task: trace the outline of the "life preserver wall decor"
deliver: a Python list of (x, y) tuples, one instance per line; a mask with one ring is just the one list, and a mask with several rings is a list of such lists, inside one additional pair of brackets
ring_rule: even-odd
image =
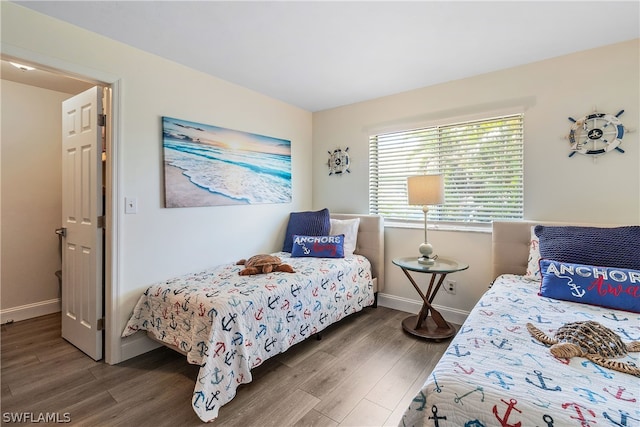
[(568, 136), (571, 150), (569, 157), (573, 156), (577, 153), (596, 157), (615, 150), (621, 153), (625, 152), (620, 146), (625, 133), (625, 129), (619, 117), (625, 112), (621, 109), (616, 115), (594, 112), (577, 120), (571, 117), (567, 118), (573, 123)]
[(348, 151), (349, 149), (348, 147), (343, 150), (339, 148), (334, 149), (333, 152), (328, 151), (329, 156), (327, 164), (329, 169), (329, 175), (334, 175), (332, 174), (340, 175), (343, 173), (350, 173), (349, 167), (350, 165), (350, 159)]

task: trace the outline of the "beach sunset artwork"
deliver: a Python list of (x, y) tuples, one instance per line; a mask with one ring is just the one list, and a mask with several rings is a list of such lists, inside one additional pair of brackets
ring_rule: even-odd
[(281, 203), (291, 202), (292, 196), (291, 169), (291, 141), (167, 117), (162, 117), (164, 165), (165, 173), (165, 204), (166, 208), (214, 206), (248, 204)]

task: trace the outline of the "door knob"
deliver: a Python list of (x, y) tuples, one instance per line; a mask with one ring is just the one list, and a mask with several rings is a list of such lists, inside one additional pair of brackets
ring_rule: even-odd
[(62, 227), (55, 230), (55, 233), (63, 237), (66, 237), (66, 234), (67, 228)]

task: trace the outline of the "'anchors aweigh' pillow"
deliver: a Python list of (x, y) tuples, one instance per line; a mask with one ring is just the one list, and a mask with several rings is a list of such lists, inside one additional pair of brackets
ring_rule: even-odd
[(539, 295), (551, 298), (588, 304), (640, 313), (640, 271), (613, 267), (602, 267), (562, 262), (546, 259), (540, 259), (540, 270), (542, 277)]
[(339, 235), (315, 236), (294, 235), (291, 254), (292, 257), (311, 257), (334, 258), (342, 258), (345, 256), (344, 251), (344, 234)]

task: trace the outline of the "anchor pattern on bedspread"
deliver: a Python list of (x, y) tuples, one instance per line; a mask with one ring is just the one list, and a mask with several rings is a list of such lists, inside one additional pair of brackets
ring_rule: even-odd
[(372, 304), (374, 300), (370, 263), (365, 257), (357, 256), (341, 259), (317, 258), (289, 258), (287, 253), (277, 253), (281, 258), (294, 267), (295, 273), (274, 273), (252, 276), (242, 276), (238, 274), (242, 266), (224, 265), (198, 273), (184, 276), (150, 286), (140, 298), (122, 336), (128, 336), (139, 330), (151, 331), (157, 339), (179, 348), (186, 353), (188, 361), (201, 366), (194, 389), (192, 404), (195, 411), (204, 422), (215, 419), (221, 406), (233, 399), (240, 384), (252, 382), (251, 369), (339, 320)]
[[(474, 308), (425, 384), (410, 404), (401, 421), (400, 426), (535, 427), (561, 426), (592, 427), (603, 426), (640, 427), (640, 382), (632, 375), (605, 369), (583, 358), (557, 359), (550, 354), (547, 347), (532, 339), (524, 326), (528, 321), (552, 335), (554, 330), (568, 321), (595, 320), (609, 327), (628, 340), (640, 340), (640, 314), (571, 302), (567, 303), (538, 296), (539, 282), (528, 281), (516, 275), (505, 275), (496, 281), (492, 288), (486, 292)], [(638, 354), (634, 353), (618, 360), (640, 365)]]

